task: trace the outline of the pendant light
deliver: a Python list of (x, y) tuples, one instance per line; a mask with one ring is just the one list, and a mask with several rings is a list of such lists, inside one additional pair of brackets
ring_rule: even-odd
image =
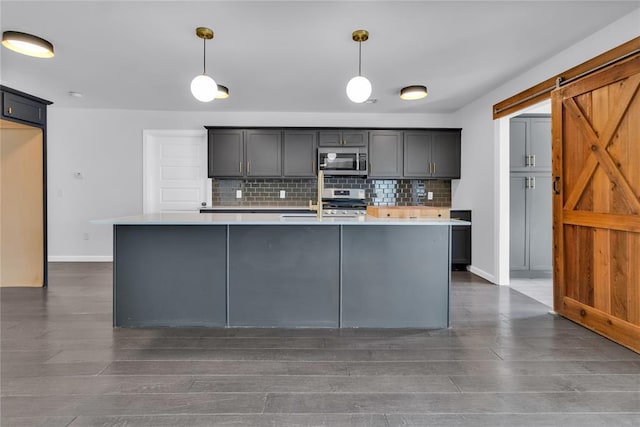
[(218, 94), (218, 86), (213, 78), (212, 78), (206, 74), (206, 39), (213, 39), (214, 35), (213, 31), (211, 29), (204, 27), (199, 27), (195, 29), (197, 37), (203, 39), (203, 74), (197, 76), (192, 80), (190, 88), (193, 95), (196, 99), (202, 102), (211, 102)]
[(54, 56), (54, 46), (48, 41), (39, 37), (30, 34), (14, 31), (4, 31), (3, 33), (2, 44), (9, 49), (22, 54), (40, 58), (50, 58)]
[(404, 100), (416, 100), (421, 99), (427, 96), (428, 92), (426, 86), (420, 85), (413, 85), (402, 88), (400, 94), (400, 98)]
[(230, 96), (228, 87), (218, 84), (217, 87), (217, 93), (215, 99), (226, 99)]
[(346, 92), (349, 99), (355, 103), (363, 103), (371, 96), (372, 88), (370, 81), (365, 77), (361, 75), (361, 46), (362, 42), (367, 41), (369, 36), (368, 30), (357, 30), (352, 33), (352, 40), (359, 44), (358, 76), (352, 78), (348, 83), (346, 87)]

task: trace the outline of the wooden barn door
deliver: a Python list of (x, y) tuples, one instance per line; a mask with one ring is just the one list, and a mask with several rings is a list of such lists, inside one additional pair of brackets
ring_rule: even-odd
[(556, 312), (640, 353), (640, 63), (640, 54), (627, 59), (554, 90), (552, 94), (554, 249), (554, 308)]

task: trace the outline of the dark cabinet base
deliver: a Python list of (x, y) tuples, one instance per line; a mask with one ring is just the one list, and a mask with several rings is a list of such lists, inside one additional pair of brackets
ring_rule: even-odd
[[(470, 265), (472, 260), (471, 255), (471, 225), (458, 226), (452, 226), (451, 249), (451, 270), (464, 271)], [(471, 222), (471, 210), (451, 210), (450, 215), (452, 219), (458, 219)]]
[(444, 328), (449, 326), (449, 286), (450, 226), (442, 225), (246, 225), (114, 225), (114, 325), (123, 327), (194, 326), (225, 327), (315, 327)]

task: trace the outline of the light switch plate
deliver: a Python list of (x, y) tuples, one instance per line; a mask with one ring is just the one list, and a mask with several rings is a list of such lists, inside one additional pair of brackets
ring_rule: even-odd
[(236, 197), (237, 199), (241, 199), (242, 197), (242, 190), (236, 190)]
[(286, 191), (284, 190), (280, 190), (280, 198), (283, 199), (286, 197)]
[(427, 191), (427, 199), (429, 200), (433, 200), (433, 192), (429, 191), (428, 193)]

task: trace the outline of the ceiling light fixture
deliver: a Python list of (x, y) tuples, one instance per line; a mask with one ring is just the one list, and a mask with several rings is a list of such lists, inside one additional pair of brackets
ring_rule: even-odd
[(411, 85), (413, 86), (408, 86), (401, 89), (400, 94), (400, 98), (404, 100), (416, 100), (421, 99), (427, 96), (428, 92), (426, 86), (418, 85)]
[(4, 31), (3, 33), (2, 44), (9, 49), (22, 54), (40, 58), (50, 58), (54, 56), (54, 46), (48, 41), (39, 37), (30, 34), (14, 31)]
[(230, 94), (229, 93), (229, 89), (225, 86), (221, 85), (217, 85), (218, 89), (215, 99), (225, 99), (229, 98)]
[(213, 78), (212, 78), (206, 74), (206, 40), (213, 39), (214, 35), (213, 31), (211, 29), (204, 27), (195, 28), (197, 37), (203, 39), (203, 73), (197, 76), (192, 80), (190, 88), (193, 95), (196, 99), (202, 102), (211, 102), (218, 94), (218, 86)]
[(368, 30), (357, 30), (352, 33), (352, 40), (358, 42), (359, 47), (358, 76), (352, 78), (348, 83), (346, 87), (346, 92), (349, 99), (355, 103), (363, 103), (368, 99), (372, 91), (372, 87), (370, 81), (365, 77), (361, 75), (361, 46), (362, 42), (367, 41), (369, 36)]

